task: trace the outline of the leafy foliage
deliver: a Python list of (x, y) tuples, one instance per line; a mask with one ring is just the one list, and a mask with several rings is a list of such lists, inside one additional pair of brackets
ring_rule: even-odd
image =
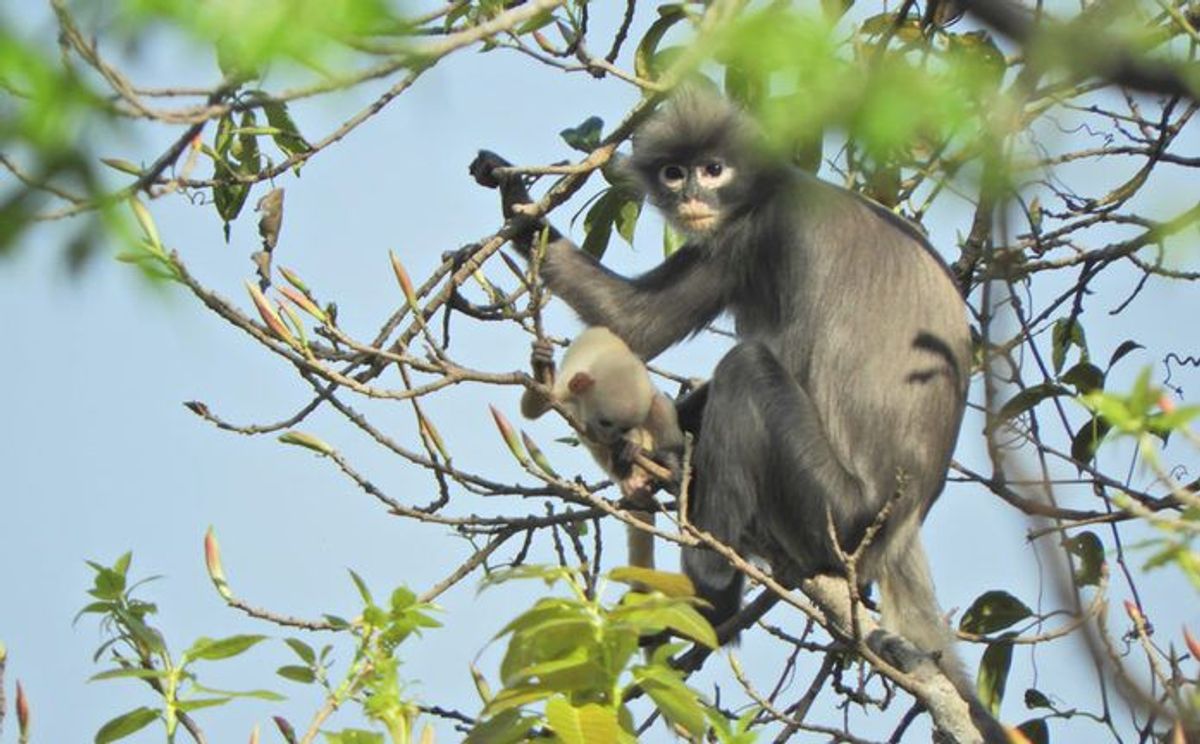
[(488, 580), (489, 587), (516, 579), (541, 579), (552, 585), (563, 584), (570, 590), (570, 597), (544, 597), (497, 632), (496, 639), (510, 637), (499, 671), (503, 688), (493, 696), (485, 686), (479, 689), (485, 706), (479, 723), (468, 738), (469, 742), (518, 741), (534, 727), (548, 728), (560, 741), (586, 743), (636, 741), (627, 702), (637, 690), (649, 696), (667, 721), (700, 738), (709, 727), (705, 701), (685, 683), (683, 674), (672, 667), (669, 658), (685, 644), (659, 643), (642, 664), (636, 659), (640, 643), (668, 631), (711, 648), (716, 646), (716, 634), (694, 607), (697, 601), (687, 577), (644, 569), (615, 569), (608, 578), (637, 585), (612, 606), (588, 595), (580, 572), (564, 568), (528, 566), (493, 574)]
[(155, 605), (133, 596), (134, 589), (155, 577), (130, 584), (128, 578), (133, 553), (124, 553), (110, 567), (88, 560), (95, 573), (89, 594), (96, 600), (81, 609), (76, 619), (87, 614), (98, 615), (100, 624), (108, 636), (93, 655), (96, 661), (104, 660), (115, 665), (93, 676), (92, 680), (131, 680), (144, 682), (158, 697), (158, 707), (139, 707), (115, 717), (103, 725), (96, 735), (96, 741), (107, 743), (124, 738), (159, 720), (163, 722), (168, 738), (173, 737), (182, 715), (197, 709), (224, 705), (236, 697), (249, 697), (267, 700), (283, 700), (282, 696), (271, 691), (257, 690), (234, 692), (211, 689), (199, 683), (195, 663), (226, 660), (244, 653), (266, 638), (260, 635), (240, 635), (221, 639), (199, 638), (177, 656), (172, 655), (161, 632), (148, 619), (158, 612)]

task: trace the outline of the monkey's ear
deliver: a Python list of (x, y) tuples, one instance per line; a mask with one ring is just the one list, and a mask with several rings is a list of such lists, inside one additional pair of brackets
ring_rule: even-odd
[(568, 388), (572, 395), (578, 396), (586, 393), (594, 387), (596, 379), (586, 372), (576, 372), (570, 379), (568, 383)]
[(601, 171), (605, 179), (614, 187), (637, 192), (641, 194), (647, 191), (643, 176), (637, 171), (630, 156), (619, 153), (614, 153), (613, 157), (602, 167)]

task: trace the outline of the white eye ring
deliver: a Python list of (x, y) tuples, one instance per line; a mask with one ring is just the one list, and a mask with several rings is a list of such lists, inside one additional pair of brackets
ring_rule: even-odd
[(734, 169), (725, 162), (715, 159), (695, 168), (697, 182), (706, 189), (715, 189), (729, 182), (734, 176)]
[(675, 164), (669, 164), (662, 167), (659, 172), (659, 179), (665, 186), (671, 189), (676, 190), (681, 187), (686, 177), (686, 170), (682, 166)]

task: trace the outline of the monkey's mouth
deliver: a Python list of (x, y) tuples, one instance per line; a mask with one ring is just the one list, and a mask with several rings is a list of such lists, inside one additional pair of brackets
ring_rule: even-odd
[(677, 220), (680, 226), (687, 231), (700, 233), (709, 231), (715, 226), (718, 220), (718, 212), (706, 205), (690, 202), (679, 206), (676, 213)]

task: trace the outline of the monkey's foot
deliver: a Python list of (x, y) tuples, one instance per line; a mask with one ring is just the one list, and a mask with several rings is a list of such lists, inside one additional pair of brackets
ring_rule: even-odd
[(905, 638), (882, 629), (878, 629), (871, 632), (866, 639), (868, 647), (887, 662), (904, 673), (920, 677), (925, 675), (938, 673), (937, 661), (934, 656), (921, 650)]
[(458, 249), (445, 251), (440, 255), (443, 262), (450, 262), (452, 272), (456, 272), (469, 259), (480, 249), (481, 245), (478, 243), (469, 243)]

